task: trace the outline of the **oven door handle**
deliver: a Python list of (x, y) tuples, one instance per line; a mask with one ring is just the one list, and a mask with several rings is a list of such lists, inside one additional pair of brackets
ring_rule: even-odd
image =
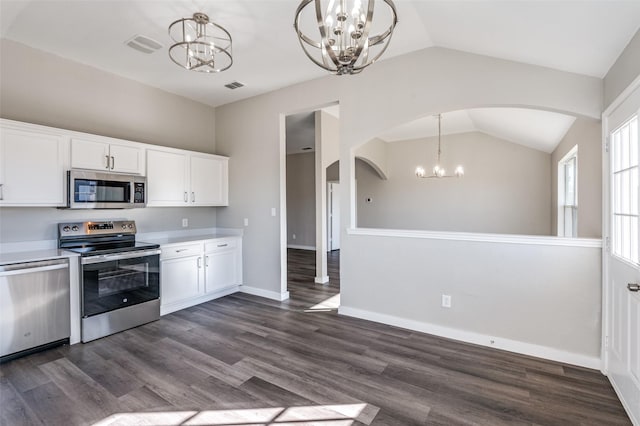
[(159, 249), (153, 249), (155, 250), (137, 251), (129, 252), (121, 254), (112, 254), (93, 256), (89, 256), (81, 258), (81, 265), (106, 262), (127, 259), (138, 258), (155, 255), (159, 255), (162, 251)]

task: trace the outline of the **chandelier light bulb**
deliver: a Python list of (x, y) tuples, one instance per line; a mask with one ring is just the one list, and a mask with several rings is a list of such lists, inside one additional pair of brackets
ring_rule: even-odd
[(416, 168), (415, 173), (417, 177), (421, 177), (421, 178), (425, 176), (425, 169), (420, 166)]
[(456, 177), (463, 177), (464, 175), (464, 170), (463, 166), (459, 165), (458, 165), (455, 170), (455, 172), (454, 172)]

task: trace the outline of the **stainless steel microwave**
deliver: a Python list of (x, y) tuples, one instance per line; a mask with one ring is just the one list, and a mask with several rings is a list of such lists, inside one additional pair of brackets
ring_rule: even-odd
[(69, 170), (67, 174), (68, 189), (67, 196), (67, 208), (74, 209), (116, 209), (146, 207), (146, 178), (142, 176), (95, 172), (84, 170)]

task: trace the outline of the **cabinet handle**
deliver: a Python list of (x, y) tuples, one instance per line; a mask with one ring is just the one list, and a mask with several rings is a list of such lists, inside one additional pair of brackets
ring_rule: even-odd
[(106, 169), (110, 169), (110, 156), (108, 155), (104, 156), (106, 157)]
[(636, 292), (640, 291), (640, 283), (628, 283), (627, 286), (628, 290), (632, 292)]
[(225, 247), (229, 245), (226, 243), (224, 244), (218, 244), (217, 247)]
[(188, 202), (188, 194), (185, 190), (184, 195), (184, 202)]
[(0, 184), (0, 201), (3, 200), (3, 185), (5, 184)]
[(115, 167), (115, 160), (113, 156), (111, 156), (111, 169), (112, 171)]
[(205, 266), (208, 267), (209, 267), (209, 256), (206, 256), (205, 259)]
[(202, 259), (203, 258), (199, 257), (197, 259), (197, 267), (200, 268), (202, 267)]
[(195, 202), (195, 192), (193, 192), (191, 193), (192, 197), (192, 202)]
[(188, 251), (190, 249), (178, 249), (174, 251), (177, 253), (179, 253), (184, 251)]

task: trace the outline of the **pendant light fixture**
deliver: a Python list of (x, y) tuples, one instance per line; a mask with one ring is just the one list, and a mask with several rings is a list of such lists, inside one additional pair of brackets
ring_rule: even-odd
[[(380, 58), (388, 46), (397, 21), (397, 14), (395, 6), (392, 0), (302, 0), (296, 11), (294, 26), (303, 50), (312, 62), (324, 69), (338, 75), (351, 74), (356, 74)], [(374, 6), (378, 7), (376, 11), (376, 27), (385, 28), (380, 34), (371, 35), (374, 15)], [(314, 28), (314, 36), (305, 35), (301, 28), (301, 23), (311, 24)], [(380, 19), (388, 19), (384, 26), (379, 23)], [(386, 15), (384, 9), (380, 11), (379, 6), (386, 6)]]
[(174, 63), (188, 70), (207, 73), (216, 73), (228, 69), (233, 64), (232, 53), (232, 40), (228, 31), (221, 26), (210, 21), (208, 16), (203, 13), (194, 13), (192, 17), (180, 19), (172, 23), (169, 27), (169, 35), (175, 43), (169, 49), (169, 56)]
[(441, 114), (437, 114), (438, 124), (438, 142), (437, 161), (435, 165), (432, 170), (432, 174), (428, 175), (423, 167), (419, 166), (416, 168), (415, 173), (418, 178), (440, 178), (457, 177), (459, 178), (464, 176), (464, 170), (463, 166), (459, 165), (456, 167), (453, 175), (447, 175), (445, 170), (441, 164)]

